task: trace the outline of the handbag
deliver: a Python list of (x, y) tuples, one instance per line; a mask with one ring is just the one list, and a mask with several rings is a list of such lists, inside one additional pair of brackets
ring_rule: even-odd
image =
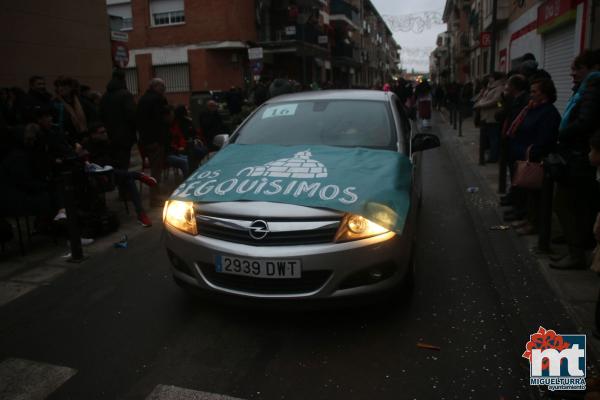
[(542, 162), (534, 162), (530, 161), (531, 146), (529, 146), (526, 153), (526, 160), (520, 160), (516, 162), (516, 169), (512, 183), (512, 186), (527, 189), (541, 189), (544, 177), (544, 170)]

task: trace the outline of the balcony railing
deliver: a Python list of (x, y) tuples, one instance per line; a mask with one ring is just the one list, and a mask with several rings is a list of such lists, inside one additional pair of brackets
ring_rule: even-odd
[(359, 28), (361, 24), (359, 16), (359, 12), (350, 4), (343, 0), (332, 0), (330, 6), (330, 12), (332, 19), (336, 19), (334, 16), (340, 15), (344, 16), (351, 22)]
[(353, 45), (349, 45), (344, 43), (338, 43), (333, 47), (332, 52), (333, 57), (342, 57), (351, 59), (357, 62), (361, 62), (361, 53), (359, 49)]
[(294, 25), (288, 25), (272, 31), (270, 37), (266, 37), (265, 31), (261, 35), (262, 41), (268, 41), (275, 42), (295, 40), (325, 47), (327, 47), (327, 43), (319, 43), (319, 36), (324, 36), (325, 34), (321, 32), (321, 30), (314, 26), (309, 24), (298, 24)]

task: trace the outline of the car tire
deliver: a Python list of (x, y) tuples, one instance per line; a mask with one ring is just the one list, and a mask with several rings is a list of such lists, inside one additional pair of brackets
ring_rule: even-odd
[(411, 252), (408, 270), (404, 277), (402, 281), (402, 288), (405, 293), (412, 293), (415, 287), (416, 263), (416, 243), (413, 241), (411, 248)]

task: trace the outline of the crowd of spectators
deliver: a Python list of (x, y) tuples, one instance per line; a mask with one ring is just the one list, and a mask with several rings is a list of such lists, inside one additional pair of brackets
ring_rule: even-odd
[[(137, 181), (151, 187), (150, 206), (162, 206), (159, 183), (165, 166), (172, 165), (181, 170), (184, 177), (209, 153), (202, 134), (193, 128), (186, 106), (170, 107), (164, 95), (165, 85), (160, 79), (154, 79), (137, 104), (134, 97), (127, 89), (123, 71), (115, 70), (103, 96), (69, 77), (60, 77), (54, 81), (52, 94), (47, 88), (44, 76), (30, 77), (28, 92), (16, 87), (0, 89), (0, 174), (4, 183), (4, 192), (0, 200), (3, 231), (6, 232), (7, 218), (31, 216), (36, 217), (35, 228), (40, 231), (51, 230), (67, 219), (64, 188), (67, 179), (75, 185), (74, 215), (82, 224), (107, 212), (103, 194), (117, 187), (120, 199), (132, 202), (140, 224), (148, 228), (152, 223), (145, 210)], [(130, 171), (131, 154), (135, 143), (139, 146), (140, 156), (150, 161), (151, 176), (139, 171)], [(94, 231), (83, 226), (82, 242), (95, 235)]]
[[(508, 165), (511, 185), (508, 194), (500, 198), (500, 206), (511, 208), (504, 211), (504, 219), (521, 235), (533, 235), (539, 233), (541, 214), (541, 190), (543, 175), (525, 177), (532, 164), (540, 171), (545, 171), (546, 177), (554, 186), (552, 205), (562, 235), (553, 238), (553, 243), (566, 243), (568, 252), (551, 256), (549, 267), (556, 269), (585, 269), (590, 267), (600, 273), (600, 213), (600, 191), (598, 183), (600, 179), (600, 92), (600, 50), (586, 50), (573, 59), (571, 66), (573, 91), (565, 109), (558, 110), (555, 106), (557, 91), (549, 72), (539, 68), (534, 56), (528, 53), (519, 59), (514, 69), (507, 75), (495, 72), (485, 77), (483, 81), (474, 83), (474, 96), (462, 96), (467, 85), (451, 84), (434, 88), (436, 106), (459, 110), (464, 116), (472, 112), (475, 124), (480, 130), (480, 147), (487, 157), (479, 159), (481, 164), (503, 161)], [(596, 315), (596, 330), (600, 332), (600, 294)]]

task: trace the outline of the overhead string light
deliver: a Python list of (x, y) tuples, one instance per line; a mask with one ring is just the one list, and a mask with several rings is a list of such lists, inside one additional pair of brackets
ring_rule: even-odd
[(383, 18), (393, 32), (412, 32), (418, 34), (426, 30), (431, 30), (437, 25), (443, 25), (444, 23), (441, 13), (433, 11), (426, 11), (402, 15), (383, 15)]

